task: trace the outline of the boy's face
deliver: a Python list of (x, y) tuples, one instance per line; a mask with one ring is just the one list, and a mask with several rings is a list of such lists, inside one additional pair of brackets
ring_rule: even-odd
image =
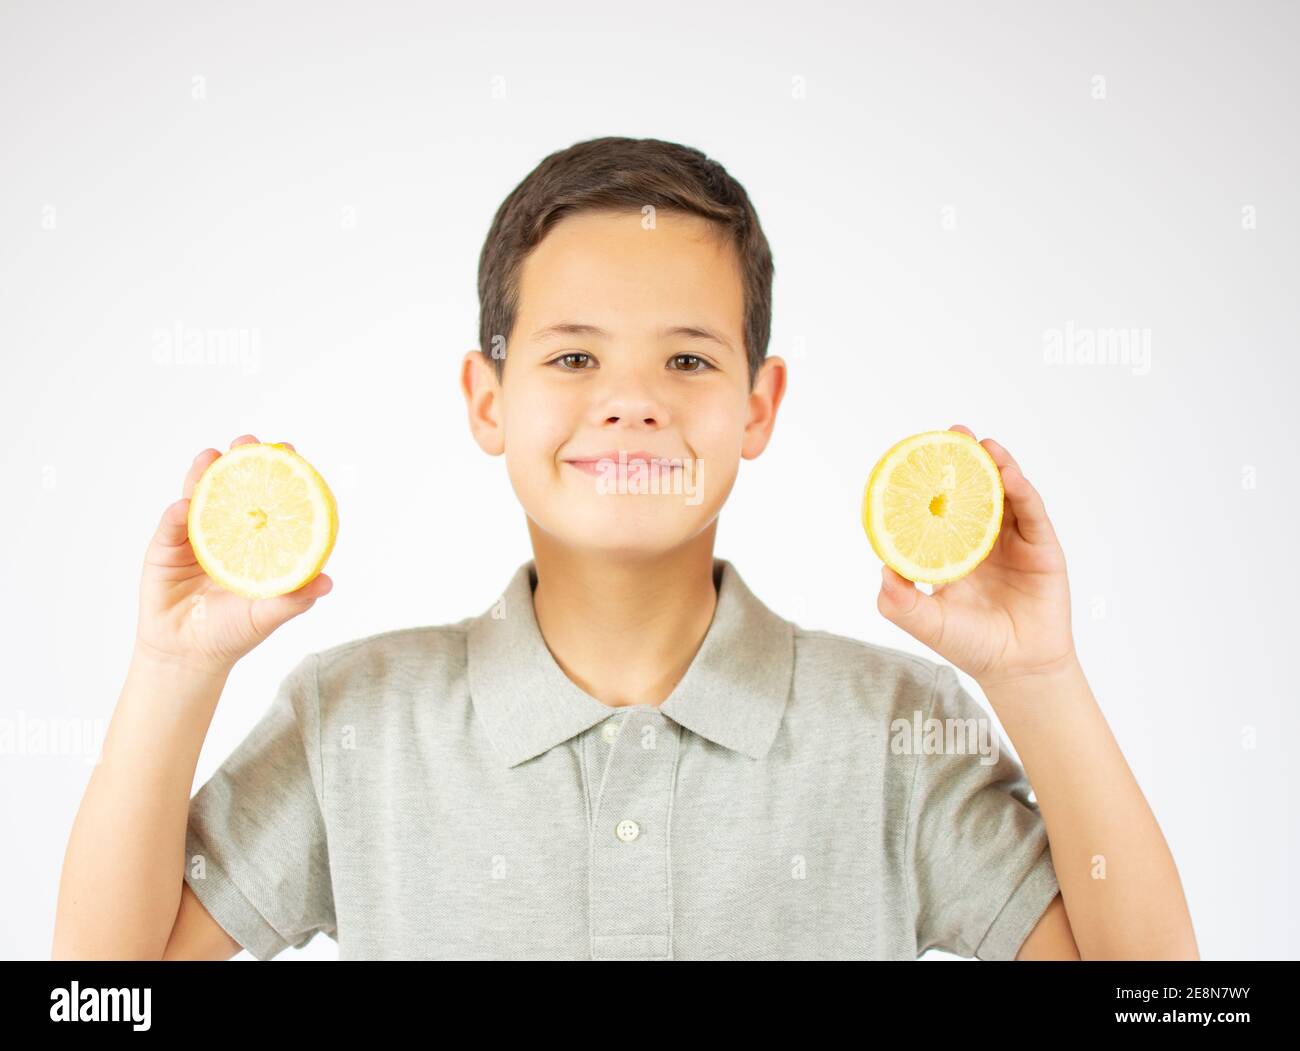
[[(522, 264), (516, 325), (509, 339), (501, 385), (479, 353), (467, 353), (462, 378), (475, 438), (489, 454), (505, 453), (509, 478), (530, 520), (557, 542), (568, 547), (647, 557), (687, 543), (711, 525), (735, 482), (740, 458), (755, 458), (767, 444), (784, 387), (785, 370), (780, 358), (767, 358), (751, 393), (744, 342), (744, 305), (740, 266), (734, 249), (700, 217), (660, 210), (648, 229), (640, 212), (581, 212), (559, 221)], [(668, 459), (664, 465), (634, 462), (637, 451)]]

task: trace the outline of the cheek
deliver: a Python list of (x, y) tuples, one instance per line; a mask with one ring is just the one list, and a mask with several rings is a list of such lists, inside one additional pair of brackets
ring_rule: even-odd
[(692, 407), (687, 440), (697, 456), (719, 464), (738, 459), (743, 440), (744, 406), (735, 404), (731, 399), (716, 399), (707, 404)]
[(511, 391), (503, 409), (503, 427), (505, 438), (505, 456), (508, 472), (516, 484), (527, 486), (559, 468), (557, 454), (572, 437), (574, 431), (572, 406), (542, 390), (520, 386)]

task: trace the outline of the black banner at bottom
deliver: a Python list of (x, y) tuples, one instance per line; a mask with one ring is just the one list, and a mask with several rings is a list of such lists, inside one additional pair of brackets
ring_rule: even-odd
[(1285, 1033), (1296, 1016), (1294, 987), (1300, 963), (1249, 961), (1069, 963), (926, 961), (919, 967), (884, 962), (763, 968), (630, 974), (588, 973), (553, 964), (511, 974), (486, 972), (479, 966), (432, 962), (287, 961), (270, 969), (249, 960), (221, 962), (9, 962), (0, 964), (0, 997), (6, 1035), (53, 1036), (62, 1029), (90, 1039), (112, 1034), (139, 1039), (199, 1036), (206, 1039), (343, 1038), (400, 1029), (434, 1036), (457, 1024), (489, 1027), (483, 1036), (499, 1037), (516, 1025), (533, 1030), (574, 1012), (614, 1013), (618, 1024), (660, 1025), (689, 1018), (693, 1027), (713, 1015), (721, 1033), (736, 1026), (795, 1024), (823, 1034), (827, 1023), (864, 1025), (922, 1039), (936, 1032), (986, 1030), (1013, 1037), (1022, 1023), (1035, 1035), (1066, 1031), (1072, 1035), (1107, 1030), (1174, 1029), (1181, 1037), (1196, 1030), (1228, 1037), (1227, 1029)]

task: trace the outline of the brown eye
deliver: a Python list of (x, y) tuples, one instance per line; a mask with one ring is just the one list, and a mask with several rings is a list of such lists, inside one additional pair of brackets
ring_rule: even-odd
[(677, 361), (684, 360), (697, 363), (700, 367), (696, 368), (680, 368), (674, 370), (688, 372), (703, 371), (713, 367), (707, 362), (698, 356), (686, 354), (675, 355), (672, 360)]
[[(589, 359), (590, 355), (580, 352), (571, 352), (555, 359), (548, 364), (553, 365), (557, 365), (561, 362), (574, 358)], [(564, 371), (582, 371), (584, 367), (572, 368), (564, 366), (559, 370)]]

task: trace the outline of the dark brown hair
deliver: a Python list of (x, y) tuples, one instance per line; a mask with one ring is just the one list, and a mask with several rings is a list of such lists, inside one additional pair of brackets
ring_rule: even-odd
[(723, 167), (695, 148), (656, 139), (604, 137), (581, 142), (545, 157), (503, 201), (494, 218), (480, 256), (478, 277), (480, 350), (492, 364), (499, 382), (505, 366), (501, 356), (512, 334), (518, 310), (519, 276), (523, 261), (561, 218), (579, 211), (641, 209), (647, 204), (663, 210), (695, 214), (713, 222), (721, 238), (729, 239), (739, 258), (744, 294), (744, 337), (750, 388), (766, 355), (770, 334), (773, 264), (769, 246), (744, 188)]

